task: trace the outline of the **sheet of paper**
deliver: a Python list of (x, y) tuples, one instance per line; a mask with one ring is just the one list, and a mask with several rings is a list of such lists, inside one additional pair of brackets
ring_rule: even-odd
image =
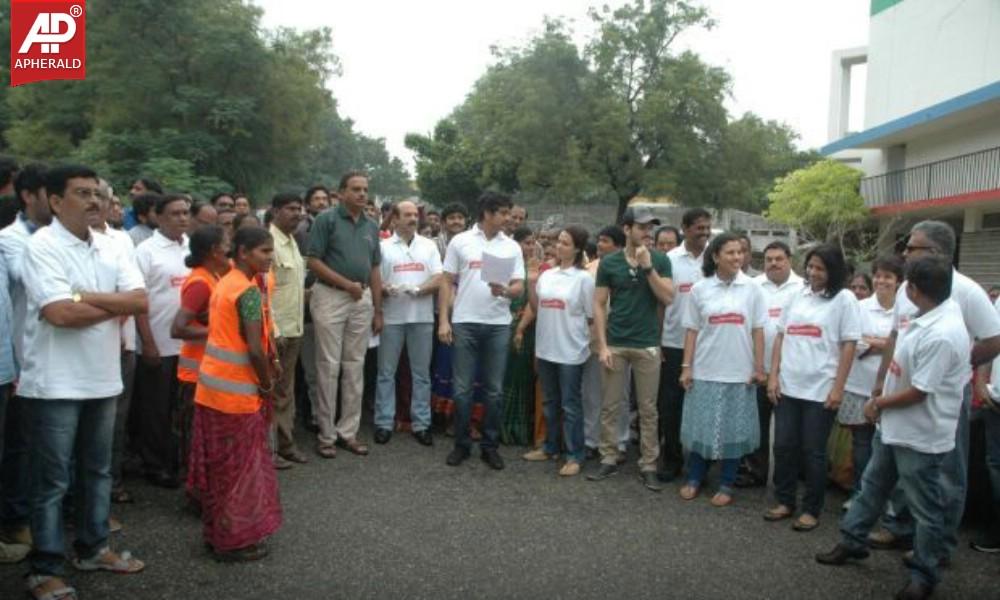
[(485, 283), (497, 283), (505, 286), (509, 284), (512, 278), (516, 262), (515, 257), (501, 257), (493, 255), (487, 252), (482, 252), (481, 278)]

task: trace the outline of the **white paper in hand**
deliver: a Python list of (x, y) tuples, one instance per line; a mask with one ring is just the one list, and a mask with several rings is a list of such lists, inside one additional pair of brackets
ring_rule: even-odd
[(504, 286), (508, 286), (513, 276), (516, 263), (516, 257), (501, 257), (493, 255), (487, 252), (482, 252), (481, 279), (485, 282), (499, 284)]

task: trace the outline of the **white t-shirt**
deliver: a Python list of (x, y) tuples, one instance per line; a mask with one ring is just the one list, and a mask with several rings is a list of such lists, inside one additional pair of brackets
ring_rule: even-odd
[(861, 322), (859, 304), (854, 294), (843, 288), (834, 298), (826, 298), (812, 291), (809, 286), (804, 286), (800, 292), (793, 295), (781, 318), (780, 331), (784, 333), (779, 374), (781, 393), (794, 398), (818, 402), (825, 402), (833, 386), (840, 356), (840, 343), (861, 340)]
[[(976, 282), (954, 269), (950, 299), (956, 302), (961, 312), (965, 327), (971, 340), (970, 345), (976, 341), (1000, 335), (1000, 319), (987, 294)], [(904, 281), (897, 292), (893, 325), (893, 330), (900, 334), (906, 329), (918, 311), (917, 307), (910, 301), (906, 294), (907, 282)], [(966, 380), (972, 377), (971, 361), (969, 359), (966, 372)]]
[(685, 331), (689, 329), (699, 331), (692, 366), (692, 375), (696, 380), (726, 383), (748, 383), (753, 373), (754, 360), (752, 334), (753, 329), (763, 328), (767, 320), (766, 305), (763, 291), (745, 274), (740, 271), (729, 285), (714, 275), (695, 284), (689, 295), (682, 321)]
[(803, 279), (792, 270), (787, 280), (779, 286), (770, 281), (765, 273), (753, 278), (754, 282), (761, 287), (764, 292), (768, 318), (764, 328), (765, 345), (764, 368), (766, 373), (770, 373), (774, 341), (778, 332), (782, 315), (793, 295), (801, 291), (804, 285)]
[(666, 253), (671, 262), (672, 273), (671, 277), (675, 293), (673, 301), (665, 308), (664, 322), (661, 337), (661, 346), (683, 350), (685, 331), (682, 321), (685, 312), (685, 308), (693, 285), (704, 278), (702, 270), (704, 252), (695, 258), (687, 249), (683, 243)]
[[(870, 347), (864, 341), (858, 341), (854, 361), (845, 386), (845, 390), (869, 398), (875, 385), (878, 371), (882, 358), (881, 354), (872, 354), (862, 358), (858, 358)], [(861, 330), (863, 336), (887, 337), (891, 334), (894, 312), (894, 308), (885, 309), (879, 303), (877, 297), (874, 295), (859, 302), (861, 318)]]
[[(990, 395), (995, 402), (1000, 402), (1000, 356), (999, 356), (993, 360), (992, 365), (990, 380), (988, 387), (988, 391)], [(1000, 299), (999, 297), (994, 306), (999, 316), (1000, 314)]]
[(185, 234), (179, 242), (170, 240), (156, 230), (153, 236), (139, 244), (136, 249), (136, 262), (145, 280), (149, 301), (149, 311), (148, 316), (155, 344), (160, 355), (166, 357), (179, 355), (182, 341), (171, 337), (170, 332), (171, 325), (180, 307), (180, 290), (191, 270), (183, 263), (189, 254), (188, 239)]
[(536, 325), (536, 357), (553, 363), (576, 365), (586, 362), (589, 357), (590, 330), (589, 321), (593, 319), (593, 304), (595, 281), (585, 269), (573, 267), (568, 269), (552, 268), (541, 274), (537, 282), (538, 307)]
[(520, 246), (502, 232), (498, 232), (490, 241), (476, 224), (469, 230), (456, 235), (449, 243), (443, 265), (443, 271), (458, 277), (458, 287), (453, 305), (451, 319), (452, 323), (473, 323), (493, 325), (510, 325), (512, 318), (509, 299), (492, 295), (489, 285), (481, 277), (482, 255), (484, 251), (501, 258), (511, 257), (515, 259), (515, 266), (512, 280), (525, 280), (525, 267)]
[[(135, 264), (135, 247), (130, 236), (126, 232), (107, 226), (105, 230), (101, 231), (94, 229), (90, 229), (94, 235), (103, 236), (107, 237), (119, 251), (125, 253), (127, 259)], [(136, 337), (137, 335), (135, 321), (134, 317), (129, 316), (121, 325), (121, 337), (123, 350), (133, 352), (136, 350)]]
[(108, 293), (125, 292), (144, 288), (143, 279), (137, 268), (103, 236), (91, 236), (90, 242), (82, 241), (64, 228), (56, 217), (50, 226), (41, 229), (31, 237), (24, 259), (24, 282), (28, 297), (25, 337), (25, 358), (21, 372), (18, 394), (27, 398), (77, 400), (113, 397), (121, 393), (123, 388), (120, 365), (120, 321), (112, 318), (84, 328), (56, 327), (40, 316), (42, 308), (54, 302), (71, 299), (75, 292), (97, 292)]
[[(414, 235), (409, 246), (395, 234), (381, 242), (382, 261), (380, 266), (383, 285), (417, 287), (442, 272), (441, 258), (436, 243), (425, 237)], [(383, 301), (383, 316), (385, 325), (395, 325), (411, 323), (434, 323), (434, 295), (427, 295), (416, 297), (400, 292), (396, 295), (386, 297)]]
[(880, 423), (882, 443), (906, 447), (920, 452), (938, 454), (954, 449), (956, 428), (963, 403), (963, 389), (967, 379), (970, 339), (963, 326), (963, 319), (959, 306), (949, 298), (945, 303), (925, 314), (911, 319), (906, 329), (899, 334), (894, 355), (887, 374), (884, 388), (886, 395), (899, 392), (913, 386), (926, 394), (924, 401), (906, 407), (883, 410)]
[(15, 221), (0, 231), (0, 256), (6, 263), (9, 281), (9, 291), (12, 308), (13, 325), (12, 330), (15, 361), (22, 366), (24, 362), (24, 341), (27, 307), (27, 296), (23, 280), (23, 258), (32, 234), (29, 230), (23, 214), (19, 213)]

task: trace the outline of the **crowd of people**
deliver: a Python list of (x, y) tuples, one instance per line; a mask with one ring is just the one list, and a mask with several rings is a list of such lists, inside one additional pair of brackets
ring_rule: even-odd
[[(283, 523), (277, 471), (372, 450), (360, 434), (367, 397), (372, 402), (374, 443), (382, 446), (404, 431), (425, 447), (443, 433), (453, 437), (445, 463), (456, 468), (470, 457), (475, 443), (488, 468), (504, 470), (501, 444), (529, 446), (525, 461), (558, 464), (557, 477), (580, 476), (599, 483), (618, 475), (636, 434), (640, 485), (656, 493), (676, 479), (684, 502), (699, 497), (715, 462), (720, 474), (708, 501), (720, 509), (736, 501), (738, 488), (767, 485), (773, 471), (774, 500), (762, 517), (807, 533), (820, 524), (828, 480), (827, 442), (834, 424), (850, 431), (854, 478), (835, 548), (814, 558), (831, 566), (867, 557), (870, 548), (907, 548), (908, 581), (897, 598), (927, 598), (956, 549), (967, 486), (970, 419), (974, 411), (985, 421), (993, 501), (1000, 505), (1000, 313), (983, 288), (953, 268), (956, 234), (945, 222), (925, 221), (913, 225), (901, 256), (880, 257), (868, 272), (850, 267), (840, 247), (823, 243), (807, 248), (798, 276), (791, 248), (777, 240), (762, 249), (764, 272), (753, 271), (751, 240), (744, 233), (714, 232), (709, 210), (688, 208), (679, 226), (663, 225), (647, 206), (630, 206), (620, 221), (593, 234), (576, 225), (538, 232), (528, 227), (527, 211), (502, 193), (484, 192), (471, 216), (460, 203), (437, 212), (412, 199), (377, 208), (363, 172), (345, 173), (335, 191), (316, 185), (304, 194), (280, 193), (259, 213), (243, 194), (217, 194), (207, 203), (139, 178), (131, 185), (127, 210), (108, 183), (86, 166), (21, 168), (11, 180), (18, 214), (0, 232), (0, 449), (0, 562), (29, 561), (28, 590), (36, 599), (74, 598), (65, 576), (66, 526), (75, 529), (71, 563), (77, 570), (137, 573), (144, 562), (109, 543), (110, 533), (120, 528), (111, 506), (133, 501), (126, 475), (140, 474), (157, 487), (183, 488), (193, 513), (200, 515), (207, 551), (220, 561), (252, 561), (268, 555), (265, 541)], [(973, 543), (981, 551), (1000, 552), (999, 528)]]

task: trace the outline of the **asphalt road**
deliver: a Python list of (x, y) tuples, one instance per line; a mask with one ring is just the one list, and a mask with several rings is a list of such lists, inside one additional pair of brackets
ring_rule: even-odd
[[(313, 458), (309, 464), (279, 474), (285, 525), (269, 542), (271, 555), (257, 564), (220, 565), (207, 556), (200, 537), (200, 521), (183, 510), (183, 494), (153, 488), (138, 480), (130, 483), (138, 502), (113, 508), (126, 527), (112, 539), (115, 548), (127, 548), (148, 563), (144, 573), (129, 576), (71, 573), (69, 579), (85, 599), (454, 598), (777, 598), (785, 600), (804, 598), (889, 598), (906, 580), (899, 552), (877, 552), (866, 562), (840, 568), (820, 567), (811, 557), (837, 542), (837, 511), (844, 496), (831, 490), (821, 528), (807, 534), (792, 531), (788, 523), (769, 524), (760, 517), (768, 502), (764, 490), (743, 491), (730, 508), (711, 507), (706, 494), (689, 503), (677, 497), (678, 484), (670, 484), (661, 494), (641, 487), (633, 460), (616, 478), (602, 482), (558, 479), (556, 463), (531, 464), (518, 460), (523, 448), (501, 448), (509, 467), (500, 473), (489, 470), (476, 454), (458, 469), (443, 464), (451, 441), (439, 436), (433, 449), (419, 446), (408, 434), (396, 434), (388, 446), (376, 446), (366, 459), (342, 452), (331, 462)], [(981, 555), (963, 547), (934, 597), (944, 599), (1000, 599), (1000, 558)], [(0, 566), (0, 599), (24, 598), (23, 565)]]

